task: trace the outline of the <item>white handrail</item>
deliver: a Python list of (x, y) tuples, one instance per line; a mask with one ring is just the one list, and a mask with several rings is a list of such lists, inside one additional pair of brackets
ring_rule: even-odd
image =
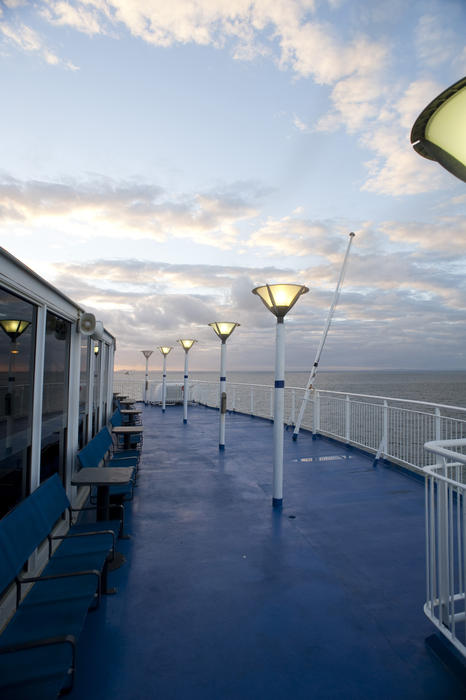
[(466, 456), (451, 448), (466, 448), (466, 439), (446, 439), (426, 442), (424, 449), (437, 456), (437, 463), (424, 469), (426, 480), (426, 600), (424, 607), (425, 614), (437, 628), (466, 659), (466, 614), (465, 610), (466, 586)]

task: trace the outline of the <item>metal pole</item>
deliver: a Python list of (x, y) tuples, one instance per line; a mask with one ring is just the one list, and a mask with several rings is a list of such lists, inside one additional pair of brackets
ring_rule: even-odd
[(349, 444), (350, 440), (350, 414), (351, 408), (350, 399), (349, 395), (346, 395), (345, 406), (346, 410), (345, 411), (345, 436), (346, 444)]
[(162, 412), (164, 413), (166, 409), (166, 356), (164, 353), (163, 358), (163, 364), (162, 385)]
[(143, 350), (141, 351), (146, 359), (145, 375), (144, 392), (144, 404), (147, 405), (148, 380), (149, 378), (148, 369), (148, 365), (149, 357), (152, 355), (153, 351), (151, 350)]
[(336, 306), (338, 302), (347, 264), (350, 248), (355, 235), (352, 231), (349, 235), (349, 240), (338, 282), (336, 287), (332, 304), (330, 308), (323, 334), (318, 348), (312, 369), (304, 395), (298, 417), (293, 434), (293, 440), (297, 439), (301, 425), (309, 393), (313, 388), (313, 385), (321, 355), (328, 333)]
[(188, 393), (188, 352), (189, 351), (185, 350), (185, 354), (184, 377), (184, 385), (183, 408), (183, 423), (186, 424), (187, 422), (187, 415)]
[(283, 453), (284, 431), (284, 371), (285, 363), (284, 322), (283, 318), (277, 318), (276, 335), (275, 376), (274, 405), (274, 425), (273, 429), (274, 449), (273, 474), (273, 506), (278, 508), (282, 506), (283, 498)]
[(144, 395), (144, 404), (147, 405), (147, 400), (148, 380), (148, 366), (149, 358), (146, 354), (145, 376)]
[(222, 339), (221, 344), (220, 376), (220, 391), (219, 410), (220, 414), (219, 427), (219, 450), (225, 450), (225, 427), (226, 405), (227, 400), (226, 389), (226, 341)]

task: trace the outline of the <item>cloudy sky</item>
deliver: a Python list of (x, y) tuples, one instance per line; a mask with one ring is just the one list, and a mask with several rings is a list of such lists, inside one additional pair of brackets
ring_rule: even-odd
[[(229, 342), (229, 369), (270, 369), (273, 365), (274, 319), (250, 291), (256, 285), (281, 281), (304, 283), (311, 288), (287, 317), (287, 368), (308, 370), (312, 364), (338, 278), (350, 231), (355, 232), (344, 288), (322, 359), (321, 368), (465, 368), (466, 329), (466, 191), (464, 184), (411, 150), (410, 128), (421, 109), (442, 90), (466, 74), (466, 3), (462, 0), (71, 0), (3, 0), (0, 4), (0, 67), (2, 88), (0, 182), (1, 245), (100, 318), (118, 340), (117, 367), (143, 367), (142, 349), (175, 342), (178, 337), (198, 338), (189, 363), (193, 369), (217, 369), (218, 343), (206, 323), (230, 319), (242, 323)], [(183, 354), (180, 348), (170, 356), (171, 368), (182, 367)]]

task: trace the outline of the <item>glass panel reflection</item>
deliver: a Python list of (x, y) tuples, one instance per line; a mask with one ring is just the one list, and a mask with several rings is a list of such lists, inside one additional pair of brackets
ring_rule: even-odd
[(83, 336), (81, 337), (80, 360), (80, 379), (79, 402), (79, 418), (78, 441), (79, 450), (88, 442), (88, 402), (89, 380), (89, 353), (91, 345), (91, 341), (89, 337)]
[(28, 302), (0, 287), (0, 517), (2, 517), (20, 501), (28, 495), (30, 487), (30, 462), (32, 427), (33, 375), (34, 369), (34, 343), (36, 323), (36, 308)]
[(68, 415), (68, 391), (69, 357), (71, 323), (48, 311), (47, 313), (44, 364), (44, 379), (42, 421), (42, 442), (40, 480), (42, 482), (54, 473), (59, 473), (63, 480), (66, 451), (66, 439)]

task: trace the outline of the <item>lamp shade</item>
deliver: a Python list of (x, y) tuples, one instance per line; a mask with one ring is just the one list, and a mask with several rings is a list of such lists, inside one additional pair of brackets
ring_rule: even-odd
[(29, 321), (21, 320), (2, 319), (0, 322), (0, 326), (3, 330), (10, 338), (12, 341), (16, 341), (17, 338), (29, 327), (30, 323)]
[(261, 299), (266, 307), (278, 318), (283, 318), (294, 305), (300, 296), (308, 292), (309, 288), (305, 286), (296, 284), (274, 284), (270, 285), (266, 285), (253, 289), (252, 293), (258, 295)]
[(466, 182), (466, 77), (465, 77), (441, 93), (423, 110), (414, 123), (411, 133), (411, 142), (415, 150), (424, 157), (436, 161), (455, 176)]
[(173, 348), (171, 347), (173, 346), (161, 346), (158, 348), (162, 355), (167, 356)]
[(143, 350), (141, 351), (146, 359), (148, 359), (151, 355), (154, 352), (151, 350)]
[(198, 342), (194, 339), (179, 339), (178, 341), (182, 346), (186, 353), (187, 352), (190, 351), (189, 350), (195, 342)]
[(222, 341), (226, 341), (232, 333), (240, 324), (236, 322), (214, 322), (207, 324), (212, 328), (216, 334)]

